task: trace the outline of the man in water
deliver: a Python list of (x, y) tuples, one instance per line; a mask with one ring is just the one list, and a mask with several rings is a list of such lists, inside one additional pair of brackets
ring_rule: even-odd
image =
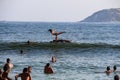
[(12, 64), (10, 59), (8, 58), (7, 57), (6, 63), (3, 68), (4, 72), (6, 69), (8, 71), (9, 69), (9, 71), (14, 67), (13, 64)]
[(28, 66), (28, 73), (31, 74), (32, 70), (32, 66)]
[(52, 56), (52, 61), (53, 63), (56, 62), (56, 57), (54, 56)]
[(118, 75), (117, 74), (114, 76), (114, 80), (119, 80), (120, 79)]
[(12, 80), (9, 76), (10, 69), (5, 68), (3, 73), (2, 74), (2, 78), (9, 80)]
[(58, 42), (58, 35), (63, 34), (61, 33), (66, 33), (64, 32), (58, 32), (54, 30), (50, 29), (47, 31), (51, 31), (49, 32), (53, 35), (55, 35), (55, 41)]
[(17, 78), (20, 77), (21, 77), (21, 80), (32, 80), (31, 76), (28, 72), (28, 68), (24, 68), (23, 71), (23, 73), (21, 73), (15, 76), (15, 80), (19, 79)]
[(7, 78), (3, 78), (3, 73), (1, 69), (0, 70), (0, 80), (9, 80)]
[(110, 68), (110, 66), (107, 66), (105, 73), (108, 75), (112, 72)]
[(54, 72), (51, 66), (50, 67), (50, 63), (47, 63), (45, 67), (44, 68), (44, 73), (49, 74), (55, 73)]
[(117, 68), (115, 64), (113, 67), (113, 72), (116, 72), (117, 70)]

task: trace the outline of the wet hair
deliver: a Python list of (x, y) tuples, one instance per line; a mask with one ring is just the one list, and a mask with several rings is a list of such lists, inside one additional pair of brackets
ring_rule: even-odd
[(115, 71), (117, 69), (116, 65), (114, 65), (113, 68)]
[(119, 76), (117, 75), (115, 75), (114, 78), (114, 80), (119, 80)]
[(108, 72), (110, 70), (110, 66), (107, 66), (106, 70), (107, 69)]
[(50, 63), (48, 63), (47, 62), (46, 67), (49, 67), (50, 65)]
[(8, 57), (6, 61), (7, 61), (8, 64), (10, 61), (10, 59)]
[(52, 29), (47, 30), (51, 32), (52, 32)]
[(23, 73), (28, 72), (28, 68), (24, 68), (23, 71)]

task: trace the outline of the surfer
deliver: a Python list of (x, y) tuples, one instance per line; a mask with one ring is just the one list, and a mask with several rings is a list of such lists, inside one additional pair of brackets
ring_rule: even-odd
[(51, 34), (55, 36), (55, 41), (58, 42), (59, 38), (58, 40), (58, 35), (65, 33), (66, 32), (58, 32), (54, 30), (50, 29), (47, 31), (50, 31)]

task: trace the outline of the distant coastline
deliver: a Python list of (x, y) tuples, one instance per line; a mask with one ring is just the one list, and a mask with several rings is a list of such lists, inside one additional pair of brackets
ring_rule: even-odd
[(120, 22), (120, 8), (113, 8), (111, 9), (104, 9), (96, 12), (84, 19), (84, 20), (78, 22)]

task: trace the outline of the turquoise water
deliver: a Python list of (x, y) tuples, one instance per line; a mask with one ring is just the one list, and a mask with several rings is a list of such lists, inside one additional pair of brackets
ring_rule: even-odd
[[(113, 80), (114, 73), (112, 73), (108, 76), (103, 72), (105, 71), (107, 66), (111, 66), (111, 70), (114, 65), (116, 65), (118, 69), (119, 72), (120, 70), (120, 40), (120, 35), (119, 37), (120, 29), (120, 23), (52, 23), (26, 22), (20, 22), (0, 22), (0, 68), (2, 68), (7, 58), (9, 57), (14, 65), (14, 69), (12, 71), (10, 75), (10, 77), (14, 80), (14, 76), (19, 73), (21, 73), (23, 68), (29, 66), (33, 66), (32, 69), (32, 76), (33, 80), (85, 80)], [(55, 29), (58, 31), (66, 31), (66, 33), (59, 36), (60, 39), (67, 39), (72, 41), (72, 43), (57, 43), (59, 44), (52, 43), (48, 43), (54, 39), (54, 37), (48, 31), (49, 28)], [(48, 75), (43, 73), (44, 67), (49, 61), (55, 72), (55, 74), (50, 74)], [(52, 55), (57, 57), (57, 62), (55, 63), (51, 63), (51, 59)], [(26, 44), (27, 40), (29, 40), (33, 42), (32, 44), (28, 45)], [(21, 48), (24, 52), (24, 55), (20, 54), (20, 53)], [(119, 75), (120, 75), (120, 72), (115, 73)]]

